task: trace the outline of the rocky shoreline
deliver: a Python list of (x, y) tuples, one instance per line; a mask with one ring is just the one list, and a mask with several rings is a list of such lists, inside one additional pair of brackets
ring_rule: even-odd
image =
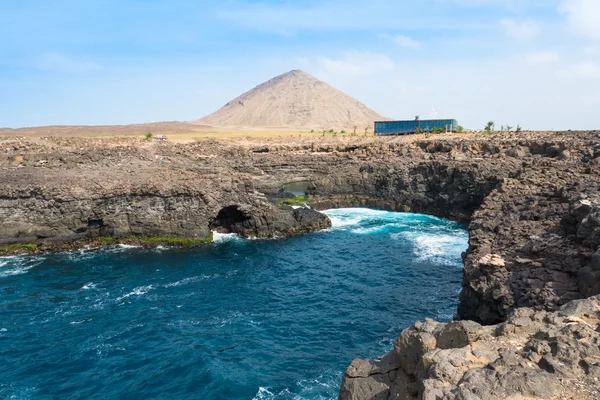
[(538, 132), (534, 133), (418, 138), (327, 138), (210, 140), (184, 144), (142, 142), (130, 139), (94, 140), (70, 139), (1, 140), (0, 147), (6, 156), (0, 163), (0, 247), (21, 244), (57, 246), (103, 237), (172, 237), (206, 240), (212, 231), (233, 232), (249, 237), (283, 236), (327, 227), (331, 223), (323, 214), (308, 209), (280, 206), (275, 195), (287, 182), (309, 181), (306, 200), (317, 209), (347, 206), (366, 206), (392, 210), (425, 213), (469, 223), (470, 244), (464, 256), (465, 271), (458, 313), (459, 322), (442, 324), (427, 320), (402, 332), (392, 353), (381, 361), (354, 361), (345, 375), (340, 399), (380, 399), (597, 398), (600, 375), (600, 301), (592, 296), (600, 294), (600, 255), (594, 256), (600, 243), (600, 132)]
[(355, 359), (345, 372), (339, 399), (469, 399), (597, 399), (599, 395), (600, 325), (600, 295), (588, 299), (572, 301), (555, 312), (550, 313), (529, 308), (517, 308), (502, 324), (483, 326), (473, 321), (463, 320), (446, 324), (427, 319), (403, 331), (396, 341), (392, 352), (375, 361)]

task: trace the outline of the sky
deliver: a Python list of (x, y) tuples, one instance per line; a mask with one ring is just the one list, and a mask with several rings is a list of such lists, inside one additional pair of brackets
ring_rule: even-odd
[(440, 118), (456, 118), (465, 128), (482, 129), (487, 121), (530, 129), (600, 129), (600, 0), (262, 0), (185, 1), (181, 0), (0, 0), (0, 128), (48, 125), (95, 125), (194, 120), (213, 112), (243, 92), (275, 76), (298, 68), (349, 94), (381, 114), (398, 119), (428, 118), (434, 106)]

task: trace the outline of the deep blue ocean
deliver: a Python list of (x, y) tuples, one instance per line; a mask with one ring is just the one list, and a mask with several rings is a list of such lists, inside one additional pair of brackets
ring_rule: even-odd
[(21, 399), (336, 399), (344, 370), (355, 357), (376, 357), (389, 351), (400, 331), (425, 316), (450, 321), (456, 308), (461, 279), (461, 253), (467, 249), (468, 236), (465, 228), (453, 222), (428, 216), (363, 209), (327, 210), (334, 224), (330, 230), (277, 240), (244, 240), (232, 235), (217, 235), (215, 243), (195, 249), (142, 249), (122, 246), (43, 255), (0, 258), (0, 398)]

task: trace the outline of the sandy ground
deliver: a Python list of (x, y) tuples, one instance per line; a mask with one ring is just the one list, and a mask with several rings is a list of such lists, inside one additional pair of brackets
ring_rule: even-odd
[(276, 128), (270, 129), (246, 127), (218, 128), (191, 122), (160, 122), (154, 123), (123, 125), (83, 126), (50, 126), (21, 128), (17, 129), (0, 128), (0, 140), (26, 139), (36, 141), (47, 138), (61, 138), (86, 139), (92, 142), (128, 141), (149, 144), (143, 140), (149, 132), (155, 135), (165, 135), (169, 142), (186, 143), (202, 140), (217, 139), (244, 144), (255, 144), (259, 143), (278, 145), (316, 141), (320, 143), (362, 143), (366, 141), (397, 142), (411, 142), (431, 139), (440, 140), (494, 139), (511, 140), (526, 138), (547, 138), (558, 134), (562, 137), (582, 137), (599, 134), (596, 132), (572, 131), (564, 132), (524, 131), (519, 133), (513, 132), (471, 132), (447, 134), (427, 134), (378, 137), (374, 136), (371, 129), (365, 134), (364, 128), (357, 130), (356, 136), (351, 132), (333, 134), (328, 132), (323, 135), (319, 130), (307, 128)]

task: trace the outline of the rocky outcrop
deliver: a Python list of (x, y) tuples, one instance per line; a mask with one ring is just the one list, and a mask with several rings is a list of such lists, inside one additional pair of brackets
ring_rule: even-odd
[(339, 398), (345, 400), (382, 399), (464, 400), (501, 399), (596, 399), (600, 397), (600, 296), (587, 299), (573, 301), (551, 313), (524, 308), (513, 311), (505, 322), (491, 326), (483, 326), (471, 321), (457, 321), (445, 324), (426, 319), (403, 331), (395, 343), (393, 351), (376, 361), (355, 359), (345, 372)]
[(598, 176), (584, 173), (585, 165), (548, 165), (544, 168), (527, 170), (517, 179), (507, 179), (485, 199), (481, 206), (474, 214), (469, 228), (470, 244), (465, 260), (465, 276), (460, 297), (459, 314), (463, 319), (471, 319), (488, 324), (502, 321), (508, 310), (517, 307), (534, 307), (539, 309), (552, 310), (571, 300), (589, 296), (593, 292), (580, 290), (580, 271), (589, 264), (590, 258), (597, 247), (593, 218), (594, 200), (584, 200), (585, 204), (590, 204), (589, 210), (581, 206), (581, 197), (593, 195), (597, 188)]
[(31, 144), (25, 144), (12, 148), (13, 154), (4, 163), (0, 173), (3, 186), (0, 190), (0, 246), (18, 243), (28, 243), (48, 245), (90, 240), (100, 236), (118, 238), (133, 236), (160, 237), (209, 238), (212, 230), (236, 233), (248, 237), (276, 237), (329, 227), (331, 223), (325, 215), (312, 210), (283, 208), (273, 204), (261, 193), (256, 191), (250, 178), (244, 174), (233, 174), (216, 168), (206, 174), (165, 165), (165, 161), (134, 147), (90, 146), (79, 148), (64, 147), (59, 149)]
[(285, 236), (302, 232), (327, 228), (332, 224), (325, 215), (312, 210), (281, 209), (271, 204), (264, 196), (249, 194), (244, 190), (227, 197), (192, 186), (168, 187), (166, 192), (158, 188), (137, 187), (111, 190), (103, 194), (84, 191), (79, 188), (74, 192), (46, 190), (33, 190), (27, 193), (10, 193), (0, 198), (0, 245), (18, 243), (58, 244), (102, 237), (123, 238), (131, 235), (165, 237), (209, 238), (212, 230), (229, 233), (237, 233), (245, 237), (268, 237)]

